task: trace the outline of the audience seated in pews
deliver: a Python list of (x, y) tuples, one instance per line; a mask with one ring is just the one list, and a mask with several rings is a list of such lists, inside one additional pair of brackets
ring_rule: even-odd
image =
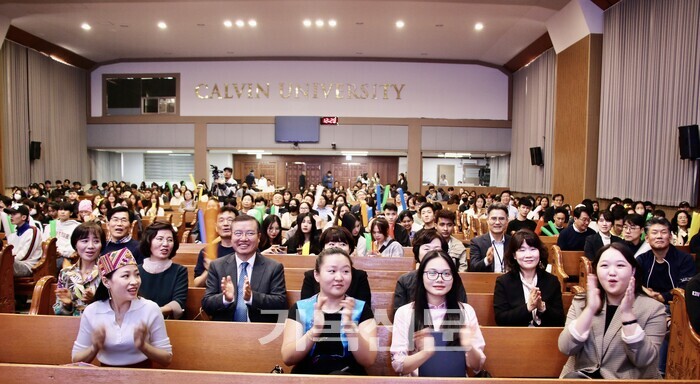
[(448, 243), (448, 253), (458, 267), (458, 272), (467, 272), (468, 268), (467, 252), (462, 241), (453, 236), (456, 218), (456, 214), (449, 210), (443, 209), (436, 212), (436, 228), (441, 237)]
[(477, 372), (482, 370), (486, 357), (483, 352), (485, 344), (474, 310), (470, 305), (458, 301), (458, 285), (453, 283), (458, 280), (458, 270), (451, 258), (444, 251), (430, 251), (423, 259), (417, 272), (418, 278), (415, 300), (399, 308), (394, 317), (391, 351), (393, 369), (400, 374), (410, 376), (451, 376), (466, 377), (468, 367)]
[(100, 225), (95, 223), (84, 223), (77, 226), (72, 232), (70, 240), (71, 245), (76, 251), (78, 257), (75, 263), (61, 270), (58, 276), (56, 299), (53, 309), (56, 315), (67, 315), (80, 316), (88, 304), (92, 302), (95, 293), (100, 283), (99, 271), (97, 263), (102, 248), (106, 241), (105, 235)]
[(75, 250), (71, 243), (71, 236), (74, 230), (80, 223), (76, 220), (71, 219), (72, 211), (72, 204), (65, 202), (60, 202), (57, 207), (57, 219), (51, 221), (44, 228), (42, 237), (44, 241), (54, 238), (57, 238), (57, 267), (59, 271), (63, 267), (64, 259), (69, 259), (74, 254)]
[(290, 308), (284, 329), (284, 337), (281, 351), (284, 364), (293, 365), (292, 373), (321, 374), (341, 374), (366, 375), (365, 368), (373, 364), (377, 356), (377, 326), (369, 303), (346, 294), (352, 279), (352, 262), (348, 253), (339, 248), (327, 248), (318, 255), (314, 275), (320, 286), (320, 292), (310, 298), (298, 301)]
[(497, 278), (494, 293), (494, 307), (496, 322), (499, 326), (529, 326), (560, 327), (564, 325), (564, 316), (560, 282), (557, 278), (545, 270), (548, 258), (546, 249), (539, 237), (529, 230), (523, 229), (514, 234), (505, 252), (505, 262), (508, 272)]
[(659, 348), (666, 333), (666, 317), (663, 305), (645, 294), (642, 289), (643, 274), (630, 249), (621, 243), (613, 243), (602, 248), (592, 262), (595, 273), (588, 275), (587, 292), (575, 297), (569, 310), (565, 327), (559, 338), (559, 350), (570, 357), (561, 373), (561, 378), (643, 379), (661, 379), (658, 368), (659, 358)]
[(318, 238), (317, 224), (311, 212), (304, 213), (300, 213), (297, 217), (297, 222), (295, 234), (287, 241), (287, 251), (291, 254), (299, 253), (299, 250), (308, 247), (308, 254), (319, 254), (321, 249)]
[(19, 277), (31, 276), (33, 267), (38, 263), (41, 258), (43, 253), (42, 248), (41, 231), (36, 227), (29, 224), (29, 211), (25, 205), (19, 205), (15, 208), (5, 208), (4, 212), (10, 216), (11, 223), (15, 230), (6, 235), (7, 243), (13, 246), (12, 253), (14, 260), (13, 266), (14, 276)]
[(266, 257), (257, 252), (260, 233), (260, 225), (254, 217), (246, 215), (242, 215), (233, 219), (231, 223), (233, 254), (215, 260), (210, 263), (206, 285), (206, 291), (202, 301), (202, 307), (212, 320), (220, 321), (259, 322), (280, 322), (280, 313), (266, 313), (262, 311), (287, 310), (286, 288), (284, 274), (284, 267), (278, 262)]
[(510, 241), (510, 235), (505, 233), (508, 222), (508, 207), (500, 203), (494, 203), (488, 207), (487, 211), (488, 233), (471, 240), (470, 251), (470, 266), (469, 271), (474, 272), (505, 272), (504, 253)]
[(127, 207), (121, 206), (117, 206), (108, 211), (108, 222), (107, 227), (109, 232), (106, 245), (102, 250), (102, 255), (125, 248), (127, 248), (133, 256), (138, 264), (143, 264), (143, 257), (140, 252), (139, 247), (139, 242), (131, 237), (131, 226), (133, 216)]
[(574, 209), (573, 214), (574, 220), (572, 225), (570, 225), (560, 232), (557, 242), (562, 251), (583, 251), (585, 243), (587, 237), (596, 234), (594, 230), (588, 227), (591, 221), (589, 209), (584, 205), (579, 205)]
[(232, 245), (232, 224), (235, 217), (237, 216), (235, 208), (229, 207), (222, 207), (217, 214), (216, 231), (220, 240), (217, 244), (217, 253), (216, 257), (211, 256), (206, 254), (205, 248), (199, 251), (196, 264), (194, 271), (194, 287), (205, 287), (208, 276), (210, 263), (214, 258), (218, 259), (234, 253)]
[[(355, 247), (350, 233), (346, 228), (334, 226), (325, 230), (320, 237), (320, 243), (323, 249), (332, 248), (339, 248), (352, 255)], [(371, 307), (371, 291), (366, 272), (362, 270), (351, 267), (351, 281), (347, 290), (346, 294), (354, 298), (359, 299), (367, 303)], [(304, 273), (304, 277), (303, 284), (301, 288), (301, 299), (307, 299), (320, 292), (320, 286), (315, 277), (315, 270), (309, 270)]]
[[(440, 250), (447, 252), (448, 247), (443, 237), (438, 234), (437, 230), (433, 229), (419, 231), (414, 239), (413, 244), (413, 252), (417, 268), (425, 256), (429, 251)], [(395, 310), (415, 300), (416, 289), (418, 282), (418, 274), (417, 269), (401, 275), (397, 281), (394, 292), (393, 305), (393, 309)], [(467, 303), (467, 298), (466, 293), (460, 278), (455, 280), (454, 284), (457, 289), (457, 298), (459, 302)]]
[(138, 296), (140, 280), (136, 261), (127, 247), (101, 256), (98, 260), (101, 283), (95, 295), (95, 302), (88, 306), (81, 317), (79, 331), (73, 346), (72, 355), (73, 362), (91, 362), (96, 358), (104, 366), (138, 367), (149, 368), (153, 362), (165, 367), (172, 361), (172, 349), (166, 330), (164, 320), (158, 305), (151, 301)]
[(585, 241), (584, 248), (585, 255), (590, 260), (592, 260), (599, 249), (608, 244), (623, 241), (620, 237), (613, 235), (611, 232), (614, 222), (614, 216), (612, 212), (608, 210), (606, 210), (599, 213), (597, 221), (598, 233), (587, 237)]
[[(281, 230), (281, 222), (280, 217), (274, 214), (269, 214), (262, 222), (262, 226), (260, 242), (258, 249), (262, 254), (276, 254), (287, 253), (285, 248), (281, 247), (283, 238)], [(281, 195), (279, 195), (280, 199)]]
[(389, 222), (382, 217), (380, 217), (372, 221), (370, 228), (371, 235), (373, 240), (371, 246), (371, 250), (364, 256), (373, 257), (404, 257), (403, 246), (396, 240), (389, 236)]
[(179, 247), (179, 243), (176, 232), (169, 223), (155, 222), (146, 228), (140, 244), (140, 251), (144, 258), (143, 264), (139, 265), (139, 271), (141, 278), (141, 296), (158, 304), (165, 318), (180, 319), (186, 306), (188, 283), (187, 268), (181, 265), (173, 263), (171, 259), (174, 257)]

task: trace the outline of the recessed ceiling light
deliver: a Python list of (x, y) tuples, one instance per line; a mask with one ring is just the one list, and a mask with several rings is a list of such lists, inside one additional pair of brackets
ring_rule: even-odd
[(484, 26), (483, 23), (479, 22), (475, 24), (474, 29), (478, 31), (479, 31), (483, 30)]
[(158, 22), (157, 26), (159, 26), (157, 27), (161, 29), (165, 29), (167, 28), (167, 24), (165, 22), (161, 21), (162, 22)]
[(336, 27), (337, 25), (337, 21), (335, 19), (331, 19), (328, 21), (328, 25), (331, 27)]
[(306, 27), (311, 27), (312, 25), (312, 21), (309, 19), (304, 19), (303, 21), (303, 25)]
[(241, 28), (245, 26), (245, 22), (244, 21), (239, 19), (240, 20), (237, 20), (235, 24), (236, 24), (237, 27)]
[(230, 28), (234, 25), (233, 24), (231, 20), (225, 20), (223, 23), (225, 27)]
[(397, 20), (395, 24), (398, 29), (399, 27), (399, 29), (404, 27), (405, 25), (404, 21), (400, 20)]
[(257, 25), (257, 21), (255, 19), (251, 19), (248, 21), (248, 25), (251, 27), (256, 27)]
[(81, 24), (81, 28), (87, 31), (90, 30), (91, 30), (92, 27), (86, 22)]
[(315, 21), (315, 25), (318, 27), (323, 27), (324, 25), (324, 21), (322, 19), (318, 19)]

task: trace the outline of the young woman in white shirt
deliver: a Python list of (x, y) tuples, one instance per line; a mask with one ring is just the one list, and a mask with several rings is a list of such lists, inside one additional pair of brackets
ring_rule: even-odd
[(423, 259), (417, 272), (418, 282), (416, 289), (416, 300), (399, 308), (394, 317), (391, 351), (393, 369), (399, 374), (409, 376), (442, 376), (432, 368), (440, 369), (440, 360), (449, 357), (451, 362), (456, 356), (464, 356), (464, 376), (468, 367), (477, 372), (482, 370), (486, 358), (483, 352), (485, 344), (474, 309), (468, 304), (459, 302), (457, 298), (458, 286), (452, 282), (459, 277), (457, 268), (445, 251), (430, 251)]
[(87, 306), (81, 317), (79, 332), (73, 346), (72, 355), (72, 362), (91, 362), (96, 358), (104, 366), (135, 367), (150, 368), (154, 362), (161, 366), (168, 366), (172, 360), (172, 347), (166, 331), (163, 315), (157, 303), (139, 297), (138, 293), (141, 282), (138, 268), (134, 257), (126, 247), (102, 256), (98, 260), (101, 281), (94, 298), (94, 302)]

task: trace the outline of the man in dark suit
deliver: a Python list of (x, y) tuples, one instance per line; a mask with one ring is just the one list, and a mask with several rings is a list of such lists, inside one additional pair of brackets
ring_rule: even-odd
[[(213, 320), (223, 321), (280, 322), (284, 320), (288, 308), (283, 265), (276, 261), (265, 257), (257, 251), (260, 233), (259, 223), (252, 216), (242, 215), (232, 220), (232, 243), (235, 253), (211, 262), (206, 283), (206, 290), (202, 302), (202, 307)], [(269, 311), (275, 311), (278, 313), (265, 313)]]
[(588, 259), (592, 261), (599, 249), (608, 244), (621, 241), (621, 238), (611, 234), (611, 230), (614, 223), (614, 216), (612, 212), (608, 210), (606, 210), (600, 213), (597, 221), (598, 233), (587, 237), (584, 246), (584, 251)]
[(561, 231), (557, 240), (557, 244), (561, 249), (563, 251), (583, 251), (584, 249), (585, 241), (587, 237), (596, 234), (596, 232), (588, 227), (591, 221), (589, 209), (584, 205), (578, 205), (573, 212), (574, 220), (573, 224)]
[(508, 207), (500, 203), (493, 203), (488, 207), (487, 214), (487, 218), (489, 233), (483, 235), (472, 239), (470, 247), (470, 264), (469, 271), (474, 272), (505, 272), (504, 254), (510, 240), (510, 236), (505, 233), (508, 223)]
[(411, 246), (410, 242), (410, 238), (408, 233), (405, 228), (400, 225), (396, 225), (396, 221), (398, 216), (398, 207), (393, 203), (387, 203), (384, 207), (384, 216), (389, 224), (389, 236), (398, 242), (404, 247), (408, 247)]

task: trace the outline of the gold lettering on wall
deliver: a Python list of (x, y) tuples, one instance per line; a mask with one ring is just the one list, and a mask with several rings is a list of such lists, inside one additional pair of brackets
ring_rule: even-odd
[[(309, 83), (279, 82), (279, 97), (283, 99), (300, 99), (349, 100), (353, 99), (364, 100), (402, 100), (402, 94), (406, 84), (391, 83), (373, 84), (364, 83), (360, 84), (352, 83), (317, 82)], [(203, 100), (210, 99), (270, 99), (270, 83), (235, 83), (213, 84), (199, 83), (194, 90), (196, 97)]]

